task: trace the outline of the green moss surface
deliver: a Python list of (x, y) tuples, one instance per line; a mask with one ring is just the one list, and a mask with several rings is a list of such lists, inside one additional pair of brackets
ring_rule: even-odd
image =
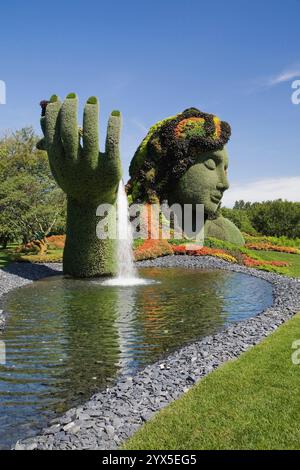
[(63, 267), (64, 273), (76, 277), (89, 277), (105, 275), (110, 275), (116, 271), (115, 248), (115, 240), (101, 240), (97, 238), (96, 229), (98, 218), (96, 214), (97, 207), (101, 204), (108, 204), (115, 205), (118, 185), (121, 178), (121, 169), (119, 145), (121, 122), (121, 116), (119, 111), (113, 111), (109, 118), (104, 153), (99, 152), (99, 132), (98, 128), (99, 114), (99, 105), (96, 97), (90, 97), (84, 107), (83, 124), (83, 130), (79, 129), (77, 120), (78, 106), (78, 100), (76, 94), (70, 93), (62, 104), (56, 95), (52, 96), (41, 119), (41, 126), (45, 136), (39, 146), (47, 151), (50, 165), (55, 180), (68, 196), (67, 233), (63, 260)]

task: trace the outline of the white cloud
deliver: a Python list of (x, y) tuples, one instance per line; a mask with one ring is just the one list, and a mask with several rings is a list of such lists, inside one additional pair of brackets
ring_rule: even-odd
[(237, 200), (242, 200), (252, 202), (257, 202), (269, 200), (279, 199), (279, 198), (291, 201), (300, 201), (300, 176), (293, 177), (288, 177), (264, 179), (247, 183), (243, 185), (236, 184), (232, 184), (228, 191), (224, 192), (223, 202), (223, 206), (232, 207)]
[(256, 92), (260, 90), (265, 90), (272, 87), (279, 85), (283, 83), (288, 82), (300, 77), (300, 63), (291, 66), (282, 70), (281, 72), (276, 75), (271, 76), (267, 77), (261, 77), (254, 80), (248, 84), (248, 88), (247, 92), (250, 93)]
[(300, 66), (298, 65), (283, 71), (277, 75), (273, 77), (269, 78), (268, 84), (271, 86), (277, 85), (300, 77)]

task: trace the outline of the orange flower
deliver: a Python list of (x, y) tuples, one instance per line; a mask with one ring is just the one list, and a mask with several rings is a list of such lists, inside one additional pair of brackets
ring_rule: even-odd
[(200, 129), (203, 128), (203, 124), (205, 123), (205, 118), (191, 117), (189, 118), (184, 119), (178, 123), (175, 129), (175, 134), (177, 138), (185, 137), (186, 131), (190, 130), (191, 126), (193, 129), (198, 128)]
[(247, 255), (243, 255), (243, 261), (245, 266), (249, 267), (268, 266), (286, 267), (290, 264), (286, 262), (276, 261), (257, 260)]
[(276, 245), (272, 245), (271, 243), (266, 242), (262, 242), (260, 243), (248, 243), (245, 245), (247, 248), (255, 250), (272, 251), (287, 253), (294, 254), (300, 254), (300, 250), (296, 248)]

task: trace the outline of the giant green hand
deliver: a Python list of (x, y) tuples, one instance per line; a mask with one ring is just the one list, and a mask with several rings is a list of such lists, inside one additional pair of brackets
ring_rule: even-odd
[(45, 107), (45, 115), (41, 117), (41, 126), (45, 137), (38, 147), (44, 147), (48, 154), (50, 166), (54, 177), (59, 185), (67, 195), (79, 201), (94, 202), (109, 202), (116, 189), (121, 177), (121, 168), (119, 156), (119, 142), (121, 122), (120, 111), (113, 111), (109, 119), (105, 149), (105, 153), (99, 152), (99, 133), (98, 129), (99, 109), (97, 97), (89, 98), (84, 108), (83, 125), (82, 132), (77, 126), (78, 100), (76, 95), (72, 93), (61, 103), (57, 96), (52, 96), (49, 103)]
[(45, 137), (37, 146), (46, 150), (48, 154), (49, 162), (53, 175), (58, 184), (67, 195), (68, 204), (67, 219), (67, 234), (63, 260), (64, 273), (77, 277), (88, 277), (113, 274), (116, 270), (115, 249), (115, 240), (101, 240), (97, 238), (96, 231), (97, 220), (96, 211), (100, 204), (115, 204), (118, 184), (121, 177), (121, 165), (119, 155), (119, 145), (121, 121), (120, 111), (113, 111), (109, 119), (104, 153), (99, 152), (99, 141), (98, 120), (99, 108), (97, 98), (93, 97), (89, 98), (84, 108), (83, 127), (82, 131), (78, 128), (77, 119), (78, 100), (75, 94), (69, 94), (62, 104), (57, 96), (52, 96), (49, 102), (42, 102), (42, 109), (41, 126)]

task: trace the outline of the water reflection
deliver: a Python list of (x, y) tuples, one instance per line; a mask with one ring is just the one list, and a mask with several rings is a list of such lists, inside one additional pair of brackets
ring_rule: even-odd
[(8, 447), (19, 438), (36, 432), (48, 423), (49, 419), (84, 400), (97, 390), (115, 381), (119, 374), (133, 374), (138, 368), (155, 361), (165, 354), (184, 344), (221, 329), (229, 322), (253, 316), (272, 303), (271, 286), (262, 280), (235, 273), (196, 270), (147, 268), (139, 271), (140, 277), (158, 280), (160, 283), (128, 287), (105, 287), (95, 281), (72, 280), (61, 277), (49, 278), (19, 289), (9, 295), (4, 309), (11, 313), (6, 329), (0, 338), (6, 342), (8, 364), (0, 366), (0, 448)]

